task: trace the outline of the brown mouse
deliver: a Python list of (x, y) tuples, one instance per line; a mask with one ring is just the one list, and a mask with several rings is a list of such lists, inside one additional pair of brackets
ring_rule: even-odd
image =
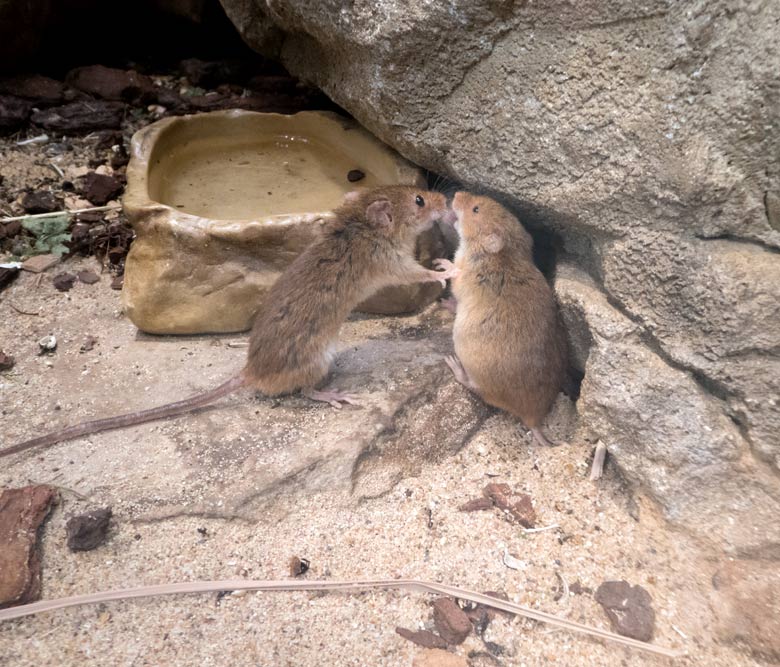
[(313, 243), (290, 264), (270, 289), (263, 306), (256, 316), (251, 333), (246, 365), (238, 374), (214, 389), (181, 401), (151, 409), (83, 423), (0, 450), (0, 458), (36, 446), (47, 446), (60, 441), (177, 415), (206, 405), (242, 387), (248, 387), (269, 396), (288, 394), (300, 390), (308, 397), (340, 407), (342, 402), (355, 403), (352, 396), (336, 391), (314, 389), (327, 376), (334, 354), (340, 327), (354, 307), (382, 287), (439, 280), (443, 285), (452, 272), (427, 270), (414, 259), (413, 250), (416, 236), (439, 219), (454, 223), (454, 213), (449, 209), (444, 195), (407, 186), (387, 186), (348, 194), (341, 206), (325, 224), (319, 239)]
[(455, 225), (461, 239), (454, 264), (446, 260), (436, 260), (438, 266), (456, 274), (452, 282), (452, 290), (456, 300), (456, 314), (453, 329), (455, 356), (445, 359), (457, 380), (476, 393), (487, 403), (502, 409), (521, 419), (540, 444), (551, 445), (540, 428), (562, 386), (567, 366), (567, 347), (554, 296), (545, 278), (533, 263), (532, 253), (533, 241), (516, 217), (493, 199), (458, 191), (452, 205), (457, 217)]

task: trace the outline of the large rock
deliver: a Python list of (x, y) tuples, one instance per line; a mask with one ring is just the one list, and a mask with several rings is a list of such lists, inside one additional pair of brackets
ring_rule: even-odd
[(615, 308), (585, 272), (565, 265), (559, 267), (555, 285), (571, 340), (575, 363), (584, 365), (585, 374), (578, 403), (582, 439), (602, 439), (627, 479), (642, 486), (656, 501), (670, 521), (685, 527), (704, 541), (711, 541), (733, 553), (776, 553), (780, 539), (780, 492), (775, 475), (759, 460), (755, 459), (741, 429), (724, 412), (723, 402), (705, 390), (693, 375), (647, 345), (642, 327)]
[[(468, 184), (492, 190), (536, 230), (558, 238), (574, 263), (596, 279), (579, 297), (583, 338), (574, 342), (585, 378), (580, 404), (588, 429), (606, 442), (629, 477), (652, 494), (671, 518), (702, 534), (702, 522), (714, 528), (718, 512), (737, 521), (712, 532), (733, 551), (779, 551), (780, 537), (769, 519), (780, 489), (780, 359), (780, 198), (780, 90), (775, 83), (780, 57), (774, 26), (780, 18), (780, 4), (742, 1), (725, 6), (715, 2), (581, 3), (553, 6), (497, 0), (456, 0), (450, 3), (366, 2), (295, 0), (221, 0), (249, 45), (266, 53), (275, 51), (291, 72), (317, 85), (371, 130), (415, 162)], [(584, 364), (588, 339), (598, 339)], [(619, 332), (613, 341), (603, 333), (610, 327)], [(607, 311), (604, 322), (592, 314)]]
[(41, 556), (39, 550), (39, 529), (46, 518), (57, 497), (55, 489), (46, 485), (33, 485), (20, 488), (7, 488), (0, 493), (0, 608), (39, 600), (41, 589)]

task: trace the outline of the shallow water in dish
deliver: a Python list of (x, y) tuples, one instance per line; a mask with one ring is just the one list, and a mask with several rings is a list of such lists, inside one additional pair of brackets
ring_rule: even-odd
[[(161, 158), (165, 168), (158, 184), (157, 200), (181, 211), (208, 218), (226, 220), (256, 219), (269, 216), (329, 210), (340, 204), (344, 194), (357, 187), (371, 187), (379, 183), (374, 174), (337, 149), (307, 137), (277, 135), (247, 143), (245, 139), (210, 137), (192, 140), (175, 146)], [(365, 172), (365, 178), (356, 183), (350, 183), (346, 175), (355, 168)]]

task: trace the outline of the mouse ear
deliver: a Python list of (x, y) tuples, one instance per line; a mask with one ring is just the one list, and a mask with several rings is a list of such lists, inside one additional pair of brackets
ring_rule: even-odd
[(393, 223), (392, 214), (392, 206), (389, 200), (385, 199), (381, 199), (371, 203), (366, 210), (366, 217), (371, 223), (380, 227), (388, 227)]
[(497, 253), (503, 248), (504, 244), (503, 240), (499, 235), (492, 233), (485, 236), (483, 243), (485, 250), (490, 253)]

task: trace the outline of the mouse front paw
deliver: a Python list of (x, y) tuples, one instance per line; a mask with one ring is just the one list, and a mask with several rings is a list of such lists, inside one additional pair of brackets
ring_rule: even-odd
[(455, 278), (460, 274), (460, 270), (451, 262), (445, 258), (438, 258), (433, 261), (434, 266), (440, 270), (431, 272), (431, 280), (437, 280), (441, 283), (443, 287), (446, 287), (446, 280)]

